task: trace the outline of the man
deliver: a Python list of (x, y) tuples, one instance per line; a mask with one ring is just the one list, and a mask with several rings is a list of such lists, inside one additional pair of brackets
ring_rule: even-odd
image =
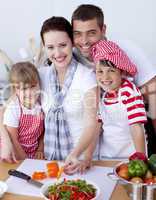
[[(91, 58), (90, 53), (91, 46), (96, 42), (101, 39), (106, 39), (106, 26), (104, 23), (104, 16), (102, 10), (98, 7), (94, 5), (86, 4), (82, 4), (73, 12), (72, 19), (72, 23), (74, 36), (75, 54), (78, 60), (90, 68), (95, 68)], [(150, 132), (149, 139), (149, 143), (150, 149), (149, 153), (156, 153), (156, 148), (152, 141), (156, 139), (156, 103), (155, 105), (156, 99), (156, 66), (153, 66), (148, 60), (140, 49), (135, 46), (129, 41), (118, 41), (113, 41), (116, 43), (125, 51), (134, 64), (136, 64), (138, 72), (134, 80), (136, 84), (140, 89), (144, 97), (145, 101), (148, 105), (148, 115), (152, 125), (153, 125), (153, 133), (151, 137), (151, 126), (147, 126)]]

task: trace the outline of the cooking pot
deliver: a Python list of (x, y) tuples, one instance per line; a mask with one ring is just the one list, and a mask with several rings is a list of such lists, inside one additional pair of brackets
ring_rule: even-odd
[(143, 183), (134, 183), (123, 178), (119, 176), (117, 172), (120, 166), (120, 165), (124, 164), (128, 164), (129, 161), (124, 161), (126, 162), (121, 162), (118, 164), (113, 168), (113, 172), (111, 173), (106, 174), (112, 179), (117, 181), (121, 184), (122, 184), (126, 185), (125, 184), (129, 185), (132, 189), (132, 193), (130, 195), (132, 198), (132, 200), (154, 200), (154, 190), (156, 187), (156, 183), (151, 184)]

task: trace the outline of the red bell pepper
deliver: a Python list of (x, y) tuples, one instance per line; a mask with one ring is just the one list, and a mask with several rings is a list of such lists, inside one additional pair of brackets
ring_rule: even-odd
[(144, 153), (140, 152), (136, 152), (130, 156), (129, 159), (130, 160), (141, 160), (145, 162), (149, 161), (148, 160), (148, 159)]

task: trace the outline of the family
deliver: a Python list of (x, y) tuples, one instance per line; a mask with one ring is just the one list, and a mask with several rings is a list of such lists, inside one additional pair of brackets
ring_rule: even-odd
[[(99, 7), (89, 4), (82, 4), (73, 12), (71, 24), (65, 18), (54, 16), (44, 21), (40, 32), (41, 38), (47, 57), (51, 64), (50, 66), (36, 68), (31, 62), (20, 62), (13, 65), (10, 72), (10, 81), (12, 93), (8, 103), (1, 110), (0, 116), (1, 144), (0, 148), (2, 161), (13, 162), (27, 158), (31, 158), (53, 160), (65, 160), (65, 171), (70, 174), (84, 170), (91, 165), (91, 160), (114, 159), (124, 159), (136, 151), (147, 153), (147, 143), (145, 135), (144, 125), (147, 121), (146, 113), (144, 103), (148, 103), (148, 111), (152, 111), (154, 106), (153, 97), (156, 86), (156, 69), (138, 48), (123, 41), (111, 41), (106, 36), (106, 27), (103, 12)], [(153, 125), (153, 129), (156, 130), (156, 117), (153, 113), (151, 121)], [(154, 92), (149, 96), (149, 91)]]

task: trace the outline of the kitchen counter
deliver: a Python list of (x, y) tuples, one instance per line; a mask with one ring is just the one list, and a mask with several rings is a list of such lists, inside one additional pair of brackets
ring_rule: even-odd
[[(125, 189), (122, 185), (117, 184), (113, 192), (110, 200), (130, 200)], [(9, 169), (15, 169), (19, 166), (22, 161), (21, 162), (14, 164), (7, 163), (1, 162), (0, 163), (0, 180), (1, 180), (5, 181), (8, 177), (8, 173), (7, 173)], [(7, 193), (3, 196), (2, 200), (27, 200), (31, 198), (31, 200), (42, 200), (42, 198), (26, 196), (21, 195), (17, 195), (9, 193)], [(100, 166), (108, 167), (112, 167), (116, 165), (119, 162), (115, 161), (93, 161), (93, 165)]]

